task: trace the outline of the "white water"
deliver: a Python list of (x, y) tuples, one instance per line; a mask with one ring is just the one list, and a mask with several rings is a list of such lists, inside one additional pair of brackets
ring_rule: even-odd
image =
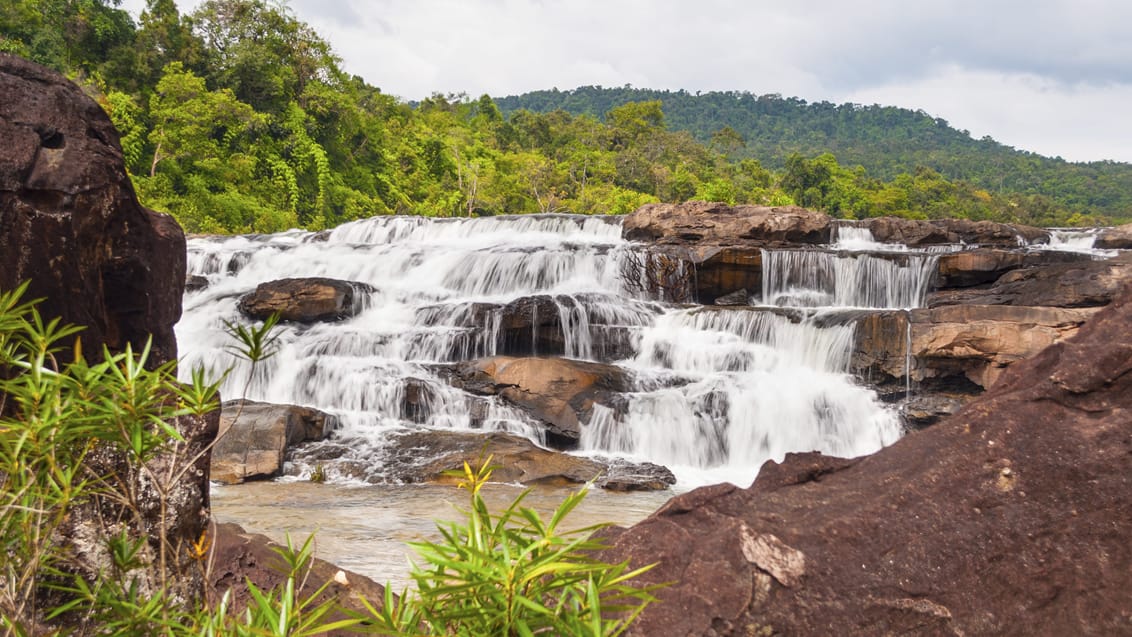
[[(447, 221), (406, 217), (382, 217), (351, 223), (321, 235), (294, 231), (273, 236), (190, 239), (189, 273), (207, 276), (211, 286), (186, 296), (184, 316), (177, 329), (184, 373), (201, 364), (215, 373), (232, 366), (222, 388), (225, 396), (310, 405), (336, 414), (343, 426), (335, 435), (349, 443), (355, 456), (380, 464), (383, 442), (391, 431), (411, 427), (503, 429), (543, 442), (538, 425), (522, 412), (494, 399), (470, 396), (441, 381), (434, 366), (501, 352), (501, 305), (542, 294), (556, 311), (568, 357), (608, 360), (600, 336), (610, 331), (624, 332), (633, 349), (618, 363), (634, 371), (638, 386), (621, 405), (599, 405), (583, 432), (582, 453), (614, 454), (672, 467), (683, 487), (724, 480), (748, 485), (762, 463), (796, 450), (850, 456), (873, 452), (901, 435), (897, 416), (846, 374), (853, 326), (817, 327), (812, 309), (792, 319), (766, 310), (686, 309), (648, 298), (648, 281), (626, 280), (626, 261), (641, 261), (640, 249), (621, 240), (619, 219), (542, 215)], [(918, 253), (894, 255), (893, 259), (844, 252), (788, 251), (764, 253), (764, 291), (768, 304), (796, 306), (913, 307), (922, 302), (935, 257)], [(232, 356), (224, 321), (241, 321), (236, 301), (258, 284), (280, 278), (313, 276), (356, 281), (374, 286), (358, 316), (338, 323), (281, 326), (278, 352), (249, 379), (249, 366)], [(426, 407), (417, 418), (404, 412), (407, 382), (423, 385)]]
[(1103, 228), (1049, 228), (1050, 236), (1049, 244), (1030, 246), (1039, 249), (1083, 253), (1092, 255), (1096, 258), (1108, 258), (1116, 255), (1118, 251), (1098, 249), (1094, 247), (1095, 241)]

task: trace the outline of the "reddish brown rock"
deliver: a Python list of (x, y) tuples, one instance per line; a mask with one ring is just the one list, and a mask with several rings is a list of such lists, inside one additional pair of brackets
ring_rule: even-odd
[(605, 559), (629, 558), (635, 565), (658, 564), (643, 580), (676, 583), (658, 592), (659, 602), (645, 611), (630, 632), (636, 635), (874, 635), (897, 634), (970, 635), (1111, 635), (1132, 633), (1132, 526), (1132, 294), (1132, 290), (1098, 313), (1074, 336), (1010, 367), (993, 389), (944, 422), (910, 435), (871, 456), (846, 461), (813, 454), (790, 454), (781, 465), (767, 463), (752, 488), (717, 485), (678, 496), (645, 521), (615, 535)]
[(754, 242), (761, 244), (822, 244), (830, 242), (831, 220), (827, 215), (797, 207), (728, 206), (724, 204), (693, 201), (681, 204), (647, 204), (624, 218), (622, 236), (629, 240), (683, 243), (720, 244)]
[(11, 55), (0, 53), (0, 189), (0, 289), (11, 289), (26, 279), (31, 281), (27, 298), (44, 298), (38, 307), (44, 317), (61, 317), (63, 322), (86, 326), (81, 336), (85, 353), (100, 353), (103, 345), (121, 352), (129, 344), (139, 351), (152, 334), (151, 366), (176, 359), (176, 342), (173, 327), (180, 317), (185, 275), (185, 236), (173, 218), (144, 209), (139, 203), (124, 167), (118, 135), (106, 114), (81, 89), (54, 72)]
[[(208, 585), (210, 589), (209, 599), (216, 603), (228, 593), (230, 612), (242, 613), (244, 608), (254, 602), (248, 584), (253, 584), (262, 591), (268, 591), (284, 585), (288, 566), (276, 550), (283, 548), (263, 535), (247, 532), (237, 524), (226, 523), (214, 525), (212, 534), (213, 556)], [(330, 599), (340, 609), (329, 614), (322, 623), (328, 623), (356, 615), (369, 615), (362, 599), (381, 609), (384, 597), (384, 587), (365, 576), (345, 570), (318, 558), (312, 558), (308, 571), (301, 573), (296, 585), (299, 598), (304, 599), (312, 595), (325, 584), (329, 584), (312, 603), (316, 606)], [(352, 630), (340, 630), (318, 634), (334, 637), (359, 634)], [(301, 544), (303, 538), (295, 538), (295, 542)]]

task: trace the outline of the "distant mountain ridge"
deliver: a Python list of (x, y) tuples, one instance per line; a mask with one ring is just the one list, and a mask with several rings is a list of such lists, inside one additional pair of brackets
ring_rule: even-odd
[(812, 102), (773, 94), (759, 96), (745, 92), (712, 92), (696, 94), (682, 91), (586, 86), (571, 90), (545, 90), (494, 99), (505, 114), (524, 109), (540, 113), (558, 110), (600, 117), (613, 108), (629, 102), (661, 100), (668, 129), (687, 131), (709, 145), (717, 132), (728, 127), (738, 133), (744, 141), (730, 152), (738, 157), (750, 157), (779, 170), (793, 152), (808, 157), (831, 152), (842, 166), (862, 166), (873, 177), (889, 180), (902, 173), (913, 173), (918, 166), (930, 167), (950, 179), (967, 181), (991, 192), (1041, 195), (1084, 214), (1101, 214), (1117, 219), (1132, 219), (1132, 164), (1110, 161), (1075, 163), (1009, 147), (986, 137), (979, 140), (924, 112), (889, 106)]

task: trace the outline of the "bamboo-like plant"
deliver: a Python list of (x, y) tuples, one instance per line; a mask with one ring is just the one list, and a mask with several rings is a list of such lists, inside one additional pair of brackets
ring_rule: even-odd
[(492, 474), (490, 457), (477, 468), (465, 463), (462, 472), (456, 472), (459, 487), (468, 491), (470, 502), (463, 521), (438, 525), (442, 541), (411, 543), (424, 563), (415, 566), (412, 575), (417, 587), (394, 599), (388, 588), (382, 610), (371, 609), (379, 633), (393, 635), (507, 636), (562, 635), (604, 637), (620, 635), (648, 604), (656, 600), (652, 594), (659, 586), (634, 587), (628, 582), (653, 567), (630, 569), (628, 562), (612, 564), (595, 559), (594, 553), (605, 546), (591, 536), (606, 524), (563, 530), (564, 519), (585, 499), (585, 488), (566, 497), (547, 521), (535, 510), (521, 506), (530, 489), (523, 492), (498, 514), (492, 514), (480, 492)]

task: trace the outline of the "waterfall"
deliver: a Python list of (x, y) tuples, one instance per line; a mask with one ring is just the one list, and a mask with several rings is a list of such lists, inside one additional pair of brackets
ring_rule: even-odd
[[(501, 353), (504, 346), (546, 356), (545, 331), (559, 334), (556, 348), (567, 357), (619, 364), (631, 371), (636, 385), (616, 404), (591, 406), (579, 453), (618, 455), (670, 465), (684, 485), (724, 480), (748, 485), (762, 463), (795, 450), (849, 456), (872, 452), (900, 436), (898, 417), (846, 374), (853, 342), (853, 324), (830, 325), (814, 307), (913, 307), (923, 299), (934, 256), (908, 253), (887, 258), (843, 252), (787, 251), (764, 253), (764, 293), (770, 304), (797, 308), (691, 309), (672, 304), (669, 284), (656, 282), (657, 268), (641, 268), (656, 255), (620, 238), (620, 219), (566, 215), (525, 216), (446, 220), (411, 217), (375, 217), (318, 233), (294, 231), (272, 235), (191, 238), (189, 242), (189, 274), (207, 278), (209, 286), (187, 294), (177, 331), (184, 375), (199, 365), (217, 375), (230, 368), (221, 388), (224, 396), (312, 406), (332, 413), (341, 425), (334, 435), (360, 459), (379, 452), (391, 432), (414, 427), (505, 430), (545, 443), (539, 426), (529, 415), (497, 398), (472, 395), (449, 385), (440, 371), (443, 365)], [(279, 325), (277, 353), (255, 368), (233, 355), (224, 322), (243, 321), (236, 303), (260, 283), (288, 277), (326, 277), (368, 284), (358, 314), (334, 323)], [(533, 327), (526, 333), (507, 322), (522, 313)], [(683, 279), (682, 262), (672, 262), (662, 276)]]
[(938, 264), (938, 254), (921, 253), (879, 254), (836, 252), (817, 250), (762, 250), (763, 303), (767, 305), (815, 307), (911, 308), (922, 306)]

